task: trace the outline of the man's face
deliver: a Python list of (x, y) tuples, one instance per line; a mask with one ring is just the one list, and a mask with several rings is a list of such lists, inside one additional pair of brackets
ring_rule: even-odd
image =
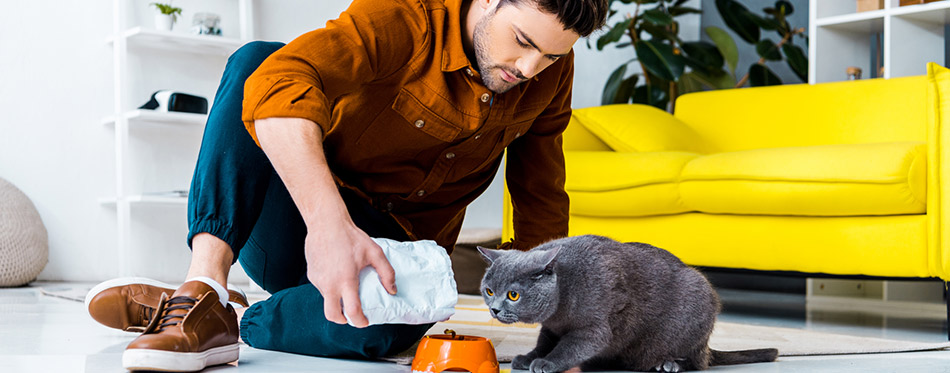
[(562, 57), (569, 53), (574, 43), (579, 39), (579, 35), (571, 30), (564, 30), (564, 26), (558, 21), (556, 15), (543, 12), (537, 9), (529, 2), (499, 6), (499, 1), (495, 1), (476, 24), (473, 37), (473, 44), (481, 76), (485, 85), (493, 92), (502, 93), (533, 77)]

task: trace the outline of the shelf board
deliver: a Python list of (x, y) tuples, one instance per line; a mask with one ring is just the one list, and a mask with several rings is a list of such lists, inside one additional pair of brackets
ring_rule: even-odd
[(828, 17), (820, 18), (815, 22), (818, 27), (836, 28), (857, 31), (878, 31), (883, 28), (883, 23), (887, 10), (883, 9), (881, 10), (869, 11), (858, 13), (854, 13)]
[[(133, 195), (126, 198), (130, 204), (135, 205), (187, 205), (188, 199), (187, 197), (177, 197), (153, 195)], [(117, 202), (117, 197), (108, 197), (99, 199), (99, 203), (106, 206), (115, 206)]]
[[(127, 30), (118, 36), (126, 39), (129, 47), (140, 47), (196, 53), (215, 55), (229, 55), (245, 43), (239, 39), (220, 37), (222, 36), (195, 35), (156, 30), (139, 26)], [(115, 36), (108, 38), (108, 43), (112, 44), (115, 40)]]
[[(204, 114), (200, 114), (176, 112), (166, 112), (143, 109), (136, 109), (124, 113), (121, 115), (131, 123), (142, 122), (166, 124), (203, 125), (207, 122), (208, 115)], [(102, 124), (111, 126), (115, 124), (116, 116), (108, 116), (102, 120)]]
[(940, 1), (931, 3), (914, 5), (892, 8), (890, 13), (897, 17), (912, 19), (927, 22), (944, 24), (950, 17), (950, 1)]

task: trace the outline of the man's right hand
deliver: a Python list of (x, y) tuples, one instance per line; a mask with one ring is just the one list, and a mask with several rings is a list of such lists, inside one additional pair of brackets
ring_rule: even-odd
[(329, 229), (325, 226), (317, 231), (309, 230), (305, 243), (308, 278), (324, 297), (324, 310), (327, 320), (340, 324), (347, 324), (346, 314), (356, 327), (366, 327), (369, 323), (362, 311), (359, 295), (359, 272), (367, 266), (372, 266), (379, 275), (379, 281), (390, 294), (396, 295), (395, 277), (394, 270), (381, 249), (367, 234), (353, 224), (348, 215), (344, 215), (342, 219), (337, 219), (337, 226)]
[(315, 122), (300, 118), (267, 118), (254, 121), (258, 139), (262, 148), (290, 193), (307, 226), (308, 234), (305, 240), (305, 255), (307, 262), (307, 277), (325, 298), (324, 310), (327, 320), (341, 324), (347, 323), (344, 312), (357, 327), (368, 326), (368, 321), (362, 311), (359, 295), (359, 272), (368, 265), (375, 268), (385, 289), (392, 294), (396, 292), (394, 271), (379, 246), (352, 222), (327, 163), (322, 146), (322, 131)]

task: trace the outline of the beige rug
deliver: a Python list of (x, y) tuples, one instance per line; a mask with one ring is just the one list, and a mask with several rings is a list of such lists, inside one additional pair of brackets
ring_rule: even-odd
[[(937, 350), (950, 348), (950, 342), (936, 343), (926, 343), (851, 336), (804, 330), (720, 322), (716, 326), (710, 342), (712, 348), (725, 351), (761, 348), (777, 348), (781, 356), (827, 355), (885, 353)], [(491, 339), (495, 347), (498, 360), (503, 363), (510, 362), (514, 356), (528, 352), (534, 347), (540, 327), (536, 325), (519, 324), (509, 325), (502, 324), (491, 318), (486, 306), (480, 297), (460, 295), (456, 315), (446, 322), (438, 323), (430, 330), (429, 334), (443, 334), (445, 329), (451, 329), (460, 334), (481, 336)], [(401, 354), (386, 360), (404, 364), (410, 364), (415, 351), (414, 347)]]

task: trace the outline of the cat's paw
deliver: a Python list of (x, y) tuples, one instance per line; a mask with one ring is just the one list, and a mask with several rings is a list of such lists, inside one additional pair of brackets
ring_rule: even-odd
[(511, 365), (513, 369), (522, 370), (528, 369), (533, 359), (526, 355), (518, 355), (512, 359)]
[(561, 370), (557, 369), (556, 365), (552, 362), (543, 358), (538, 358), (530, 363), (529, 369), (530, 373), (551, 373), (560, 372)]
[(669, 373), (678, 373), (683, 371), (682, 367), (675, 361), (667, 361), (657, 366), (653, 369), (658, 372)]

